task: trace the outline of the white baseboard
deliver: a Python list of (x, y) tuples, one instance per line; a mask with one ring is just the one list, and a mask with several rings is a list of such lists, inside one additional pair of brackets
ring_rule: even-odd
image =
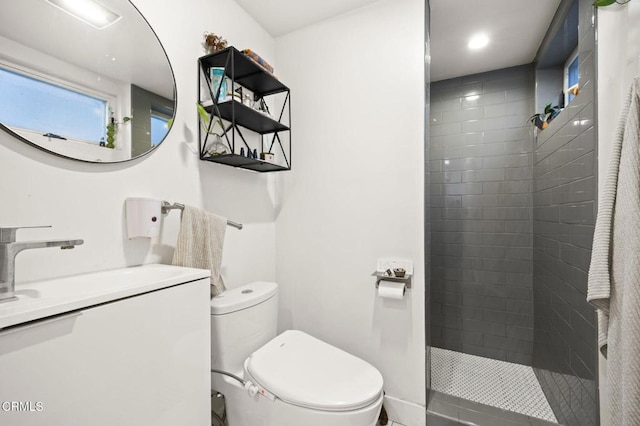
[(390, 421), (396, 422), (404, 426), (426, 426), (426, 407), (422, 405), (385, 395), (384, 400), (384, 406), (387, 412)]

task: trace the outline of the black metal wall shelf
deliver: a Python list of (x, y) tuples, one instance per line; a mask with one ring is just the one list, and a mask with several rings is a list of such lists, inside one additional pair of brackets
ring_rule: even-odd
[[(262, 172), (283, 171), (291, 169), (290, 91), (288, 87), (254, 61), (233, 47), (229, 47), (220, 51), (199, 58), (199, 79), (200, 97), (199, 102), (210, 117), (208, 128), (199, 125), (200, 159), (206, 161)], [(244, 99), (233, 96), (240, 87), (253, 93), (253, 101), (265, 106), (277, 104), (279, 111), (277, 119), (272, 115), (259, 111), (244, 103)], [(223, 143), (227, 148), (223, 154), (213, 154), (208, 151), (212, 128), (216, 126), (215, 122), (223, 124), (220, 131)], [(219, 94), (215, 92), (211, 77), (211, 67), (224, 68), (224, 74), (228, 79), (228, 93)], [(250, 153), (258, 151), (273, 154), (281, 161), (277, 164), (252, 157)], [(258, 135), (259, 142), (250, 145), (240, 129), (246, 129)], [(267, 97), (280, 100), (268, 102)], [(279, 149), (279, 153), (274, 153), (273, 149)], [(242, 151), (248, 156), (240, 155)]]
[[(270, 117), (263, 114), (256, 110), (236, 101), (227, 101), (218, 103), (218, 108), (221, 114), (221, 118), (230, 122), (232, 121), (235, 115), (235, 123), (240, 126), (247, 128), (260, 134), (265, 134), (290, 130), (289, 127)], [(211, 114), (215, 114), (213, 105), (205, 106), (205, 110)]]
[[(201, 64), (208, 69), (212, 67), (224, 67), (226, 76), (233, 79), (239, 84), (257, 94), (265, 96), (286, 91), (289, 91), (288, 87), (254, 61), (232, 46), (227, 48), (200, 58)], [(233, 61), (233, 69), (226, 66), (230, 57)]]
[(208, 161), (251, 170), (261, 172), (269, 172), (290, 170), (290, 168), (271, 163), (257, 159), (254, 159), (235, 154), (228, 154), (224, 155), (219, 155), (200, 158), (205, 161)]

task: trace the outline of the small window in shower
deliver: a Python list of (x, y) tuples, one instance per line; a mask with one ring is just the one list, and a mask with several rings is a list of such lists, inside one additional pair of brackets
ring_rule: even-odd
[(578, 49), (576, 49), (570, 56), (565, 64), (564, 69), (564, 94), (566, 102), (565, 103), (567, 104), (573, 100), (578, 93), (579, 73), (578, 67), (579, 63)]
[(550, 104), (560, 110), (566, 107), (578, 95), (579, 69), (578, 47), (579, 37), (578, 29), (579, 21), (579, 4), (577, 0), (562, 2), (563, 6), (558, 8), (536, 58), (536, 110), (542, 111), (545, 105)]

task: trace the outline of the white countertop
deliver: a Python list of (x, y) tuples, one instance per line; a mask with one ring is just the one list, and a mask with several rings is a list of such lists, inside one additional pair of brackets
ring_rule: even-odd
[(210, 277), (210, 271), (199, 269), (156, 264), (111, 270), (46, 280), (17, 284), (15, 294), (19, 299), (0, 303), (0, 329), (108, 302)]

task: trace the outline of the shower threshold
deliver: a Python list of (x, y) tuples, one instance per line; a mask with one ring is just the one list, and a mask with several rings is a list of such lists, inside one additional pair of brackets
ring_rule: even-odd
[[(466, 413), (467, 409), (477, 410), (483, 405), (499, 409), (485, 414), (495, 416), (503, 410), (535, 419), (544, 420), (539, 424), (556, 423), (556, 418), (547, 401), (531, 367), (438, 348), (431, 347), (431, 389), (446, 396), (436, 398), (442, 407), (452, 408), (465, 400), (477, 404), (469, 404), (461, 409)], [(455, 398), (446, 398), (447, 394)], [(447, 412), (445, 416), (452, 417)]]

